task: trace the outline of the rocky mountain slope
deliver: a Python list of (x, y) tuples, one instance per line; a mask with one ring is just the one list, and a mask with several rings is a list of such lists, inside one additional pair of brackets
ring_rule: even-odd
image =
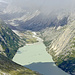
[(11, 29), (7, 27), (7, 26), (4, 22), (0, 20), (0, 53), (8, 57), (8, 58), (12, 59), (16, 52), (18, 48), (23, 46), (25, 43), (26, 42), (22, 42), (24, 41), (20, 39), (19, 36), (18, 36), (12, 31), (11, 30)]
[(57, 28), (52, 27), (54, 28), (48, 28), (42, 31), (41, 33), (43, 40), (44, 38), (44, 43), (47, 47), (48, 54), (49, 53), (52, 55), (53, 59), (58, 67), (59, 67), (65, 71), (71, 74), (71, 75), (75, 75), (75, 20), (73, 19), (74, 15), (72, 18), (71, 14), (68, 18), (68, 20), (67, 25), (63, 26), (60, 26)]
[(51, 45), (49, 47), (49, 52), (53, 57), (53, 58), (58, 66), (67, 72), (71, 74), (75, 74), (74, 71), (75, 73), (75, 24), (74, 26), (75, 23), (73, 23), (73, 24), (65, 29), (63, 33), (59, 35), (56, 39), (52, 41)]
[(9, 59), (12, 59), (17, 51), (19, 47), (21, 47), (25, 45), (24, 39), (23, 41), (18, 35), (17, 35), (9, 28), (7, 26), (1, 19), (0, 22), (0, 74), (3, 75), (41, 75), (39, 73), (32, 71), (31, 70), (20, 65), (16, 63)]

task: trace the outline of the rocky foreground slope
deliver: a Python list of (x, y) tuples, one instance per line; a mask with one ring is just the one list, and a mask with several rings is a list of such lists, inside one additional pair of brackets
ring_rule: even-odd
[(6, 57), (0, 54), (0, 75), (40, 75), (40, 74), (36, 72), (24, 67), (20, 65), (15, 63)]

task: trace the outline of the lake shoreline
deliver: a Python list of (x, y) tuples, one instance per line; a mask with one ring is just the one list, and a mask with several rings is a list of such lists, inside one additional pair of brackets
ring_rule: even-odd
[[(39, 39), (38, 40), (40, 41), (32, 44), (28, 44), (23, 47), (19, 48), (19, 49), (13, 59), (13, 61), (17, 63), (30, 69), (38, 72), (44, 75), (51, 75), (49, 74), (54, 75), (70, 75), (66, 73), (56, 66), (54, 61), (53, 60), (51, 55), (47, 53), (46, 48), (46, 47), (41, 39), (41, 38), (38, 37)], [(34, 37), (37, 37), (36, 35), (37, 34), (33, 33), (35, 34)]]

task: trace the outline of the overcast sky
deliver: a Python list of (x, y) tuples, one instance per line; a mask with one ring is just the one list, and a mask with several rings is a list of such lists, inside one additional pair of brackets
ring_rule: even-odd
[(1, 0), (0, 1), (6, 1), (11, 2), (12, 1), (14, 5), (15, 4), (22, 6), (28, 5), (29, 6), (41, 6), (42, 8), (42, 6), (55, 7), (62, 7), (67, 6), (65, 7), (70, 6), (71, 6), (75, 5), (75, 0)]
[(61, 8), (65, 7), (69, 7), (68, 8), (74, 5), (75, 5), (75, 0), (12, 0), (13, 3), (21, 6), (33, 6), (37, 7), (38, 6), (42, 7), (46, 7), (50, 8), (48, 7), (54, 8), (58, 8), (63, 7)]
[(13, 0), (0, 0), (0, 2), (4, 2), (8, 3), (12, 1)]
[[(60, 9), (60, 8), (63, 8), (63, 9), (72, 9), (75, 8), (75, 0), (0, 0), (0, 1), (8, 1), (8, 2), (11, 2), (11, 4), (10, 5), (12, 5), (12, 6), (17, 6), (17, 7), (28, 7), (28, 8), (31, 8), (31, 9), (34, 8), (34, 9), (42, 9), (42, 10), (47, 10), (48, 11), (48, 10), (55, 10), (55, 9)], [(12, 2), (11, 1), (12, 1)]]

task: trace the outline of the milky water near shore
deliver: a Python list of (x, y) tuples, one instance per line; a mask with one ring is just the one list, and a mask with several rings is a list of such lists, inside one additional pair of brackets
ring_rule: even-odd
[(32, 70), (36, 71), (44, 75), (70, 75), (68, 74), (60, 69), (60, 68), (57, 67), (52, 59), (51, 55), (47, 53), (46, 48), (42, 41), (38, 41), (40, 42), (34, 44), (23, 46), (25, 47), (19, 48), (19, 49), (13, 59), (13, 61), (28, 68)]

